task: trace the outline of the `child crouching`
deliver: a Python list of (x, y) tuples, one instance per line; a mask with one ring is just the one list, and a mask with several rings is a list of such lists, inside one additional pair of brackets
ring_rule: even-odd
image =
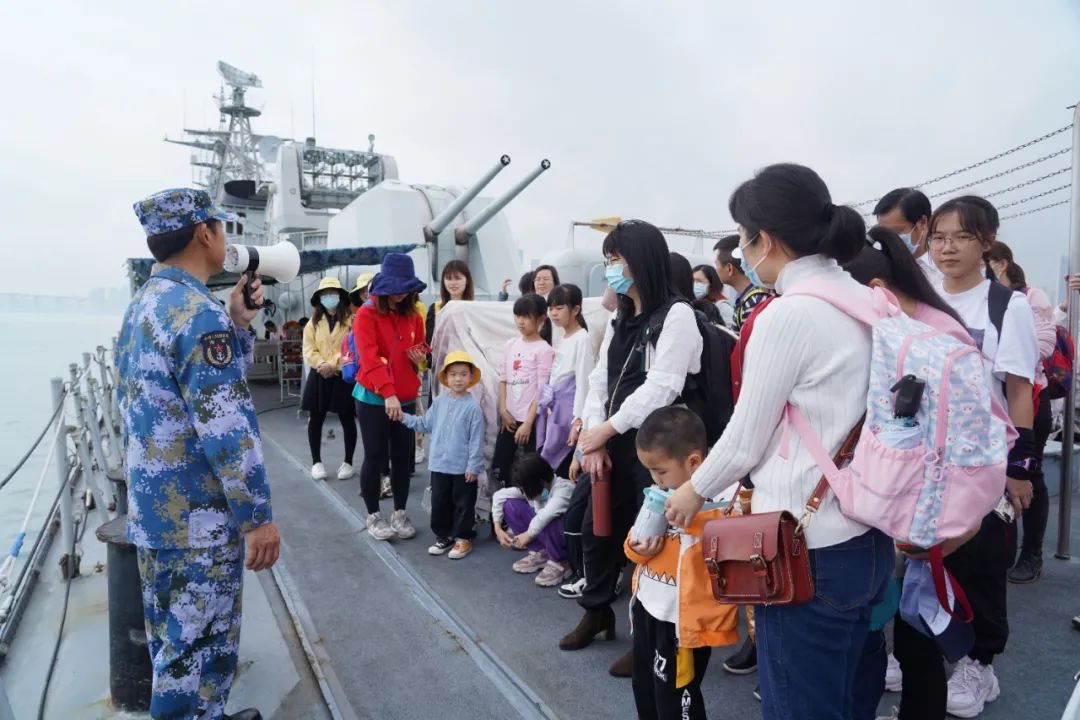
[(422, 417), (404, 413), (402, 422), (414, 431), (431, 435), (428, 463), (431, 477), (431, 527), (436, 539), (428, 551), (432, 556), (449, 552), (450, 559), (462, 559), (470, 553), (475, 535), (475, 509), (478, 491), (477, 478), (483, 466), (484, 419), (480, 406), (468, 391), (480, 381), (480, 371), (466, 351), (456, 351), (448, 354), (438, 375), (439, 382), (450, 390), (440, 394)]
[(567, 567), (567, 556), (562, 517), (568, 507), (574, 486), (569, 480), (555, 476), (549, 464), (539, 454), (531, 453), (520, 456), (513, 466), (513, 486), (496, 491), (492, 499), (492, 521), (499, 543), (505, 548), (515, 547), (530, 550), (527, 555), (514, 563), (512, 567), (515, 572), (526, 573), (540, 572), (535, 581), (538, 586), (549, 587), (559, 584), (565, 575)]
[[(635, 537), (636, 527), (625, 540), (625, 555), (637, 565), (634, 573), (631, 611), (634, 662), (632, 678), (637, 714), (644, 719), (706, 718), (700, 686), (711, 656), (711, 646), (730, 645), (738, 640), (736, 606), (715, 603), (701, 548), (705, 522), (722, 516), (721, 508), (699, 511), (688, 529), (670, 527), (658, 535)], [(688, 482), (707, 454), (706, 429), (696, 414), (682, 407), (667, 407), (651, 413), (642, 424), (636, 436), (637, 455), (661, 491), (673, 490)]]

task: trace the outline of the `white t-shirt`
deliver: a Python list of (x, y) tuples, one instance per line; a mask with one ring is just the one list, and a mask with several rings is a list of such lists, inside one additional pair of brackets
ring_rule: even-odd
[(988, 299), (991, 280), (985, 280), (970, 290), (955, 294), (942, 291), (942, 296), (959, 315), (982, 352), (986, 369), (997, 382), (990, 383), (1004, 405), (1005, 399), (1002, 385), (1008, 373), (1032, 381), (1039, 354), (1033, 313), (1025, 296), (1021, 293), (1014, 292), (1008, 305), (1002, 323), (1001, 338), (990, 320)]
[(588, 389), (588, 378), (595, 364), (592, 343), (587, 330), (581, 329), (572, 335), (564, 338), (557, 349), (551, 372), (549, 383), (553, 386), (557, 385), (567, 377), (574, 376), (576, 380), (574, 403), (574, 418), (581, 418)]

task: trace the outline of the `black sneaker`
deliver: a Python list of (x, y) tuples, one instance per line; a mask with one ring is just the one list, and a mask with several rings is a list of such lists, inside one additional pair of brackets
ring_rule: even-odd
[(1022, 553), (1020, 557), (1014, 566), (1008, 573), (1008, 581), (1015, 584), (1026, 584), (1034, 582), (1040, 578), (1043, 570), (1043, 563), (1041, 555)]
[(560, 597), (567, 599), (577, 599), (582, 597), (586, 582), (584, 578), (576, 575), (567, 582), (560, 586), (558, 593)]
[(452, 538), (438, 537), (432, 545), (428, 549), (428, 554), (433, 555), (442, 555), (452, 548), (454, 545), (454, 541)]
[(754, 698), (759, 702), (761, 702), (762, 698), (760, 692), (760, 686), (755, 686), (753, 693)]
[(1074, 629), (1080, 631), (1080, 615), (1072, 617), (1072, 625)]
[(751, 674), (757, 670), (756, 644), (748, 637), (739, 651), (726, 659), (723, 663), (723, 667), (727, 672), (738, 675)]

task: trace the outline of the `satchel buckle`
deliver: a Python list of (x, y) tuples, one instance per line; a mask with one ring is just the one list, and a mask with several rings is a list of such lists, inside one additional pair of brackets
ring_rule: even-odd
[(711, 575), (719, 575), (719, 571), (718, 564), (714, 558), (709, 557), (705, 559), (705, 564), (708, 571)]
[(760, 577), (765, 577), (768, 573), (767, 563), (761, 555), (757, 554), (750, 555), (749, 562), (753, 569), (755, 576)]

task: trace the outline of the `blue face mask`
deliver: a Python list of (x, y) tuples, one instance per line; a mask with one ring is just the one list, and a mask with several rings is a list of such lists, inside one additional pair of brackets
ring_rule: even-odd
[(898, 235), (908, 249), (912, 253), (916, 252), (917, 248), (912, 239), (912, 232), (902, 233)]
[[(756, 270), (756, 267), (766, 260), (764, 254), (755, 265), (751, 267), (747, 267), (744, 271), (747, 277), (753, 285), (760, 287), (771, 289), (772, 285), (766, 283), (761, 279)], [(757, 240), (757, 235), (749, 242), (744, 247), (748, 246)], [(742, 256), (744, 264), (746, 260), (745, 255), (745, 251), (743, 251)]]
[(331, 313), (339, 306), (340, 300), (339, 296), (336, 294), (331, 294), (329, 295), (324, 295), (320, 296), (319, 301), (322, 307)]
[(550, 497), (550, 492), (548, 488), (544, 488), (540, 495), (540, 499), (541, 503), (547, 503)]
[(695, 282), (693, 288), (693, 294), (696, 299), (701, 299), (705, 298), (708, 292), (708, 285), (701, 283)]
[(605, 279), (609, 287), (616, 293), (625, 296), (633, 284), (632, 278), (628, 278), (623, 275), (624, 265), (620, 263), (610, 265), (605, 268)]

